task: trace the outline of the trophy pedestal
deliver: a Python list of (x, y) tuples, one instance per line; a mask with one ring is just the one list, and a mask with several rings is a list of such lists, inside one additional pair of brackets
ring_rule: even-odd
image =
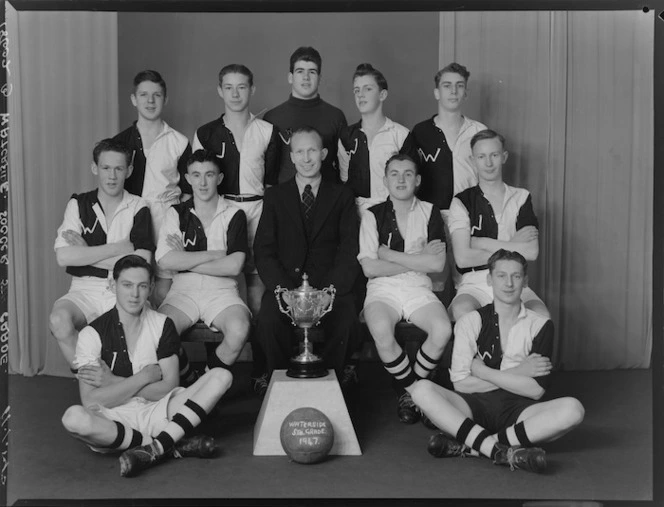
[(302, 379), (307, 379), (323, 377), (328, 375), (328, 371), (322, 359), (312, 354), (307, 350), (298, 356), (291, 359), (291, 365), (286, 374), (288, 377)]
[(294, 410), (301, 407), (313, 407), (323, 412), (330, 420), (334, 429), (334, 442), (330, 455), (362, 455), (359, 443), (334, 370), (329, 370), (329, 374), (324, 377), (301, 379), (293, 378), (286, 375), (286, 370), (275, 370), (273, 374), (254, 429), (254, 441), (253, 456), (271, 456), (286, 455), (280, 441), (280, 427), (287, 415)]

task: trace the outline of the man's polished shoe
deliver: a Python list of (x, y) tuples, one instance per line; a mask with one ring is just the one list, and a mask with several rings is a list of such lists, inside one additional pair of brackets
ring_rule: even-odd
[(194, 435), (194, 436), (183, 438), (176, 442), (173, 453), (174, 457), (179, 458), (195, 457), (198, 458), (208, 458), (212, 457), (217, 453), (218, 449), (214, 438), (206, 435)]
[(416, 424), (420, 419), (421, 413), (413, 401), (409, 392), (405, 392), (399, 396), (397, 410), (398, 416), (401, 422), (407, 424)]
[(154, 439), (150, 444), (140, 446), (124, 451), (119, 458), (121, 476), (126, 477), (131, 477), (136, 475), (141, 471), (151, 467), (159, 463), (165, 459), (166, 455), (158, 451), (157, 443)]
[(496, 444), (499, 449), (494, 459), (494, 464), (509, 465), (511, 470), (519, 469), (526, 470), (538, 473), (545, 469), (547, 465), (545, 453), (543, 449), (535, 447), (524, 447), (514, 446), (510, 447), (503, 444)]
[(427, 448), (428, 452), (433, 456), (438, 458), (443, 457), (459, 457), (471, 456), (471, 451), (469, 447), (464, 444), (460, 443), (454, 439), (449, 437), (442, 433), (437, 433), (430, 437)]

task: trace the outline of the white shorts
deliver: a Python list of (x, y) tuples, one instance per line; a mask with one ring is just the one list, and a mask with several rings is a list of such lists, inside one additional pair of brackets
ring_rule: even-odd
[(84, 315), (87, 323), (89, 323), (111, 309), (116, 304), (116, 295), (111, 291), (110, 287), (109, 280), (95, 277), (73, 277), (69, 292), (55, 302), (68, 301), (76, 305)]
[(440, 304), (444, 313), (445, 309), (442, 303), (431, 290), (430, 280), (425, 275), (421, 275), (427, 278), (427, 282), (412, 285), (395, 283), (388, 278), (371, 279), (367, 285), (367, 294), (365, 300), (364, 307), (366, 308), (369, 304), (378, 302), (383, 303), (396, 311), (399, 316), (409, 322), (411, 317), (414, 312), (427, 305), (433, 303)]
[[(177, 274), (173, 284), (161, 306), (160, 310), (164, 305), (170, 305), (182, 311), (194, 323), (201, 319), (208, 327), (212, 327), (212, 321), (223, 311), (227, 308), (234, 305), (240, 305), (249, 310), (244, 301), (240, 298), (235, 280), (231, 279), (227, 280), (233, 285), (226, 287), (206, 287), (205, 281), (214, 282), (216, 277), (207, 277), (207, 275), (191, 274)], [(196, 280), (200, 281), (197, 287), (192, 287), (192, 282)]]
[[(88, 408), (108, 420), (115, 421), (140, 432), (144, 437), (153, 438), (157, 436), (166, 426), (169, 422), (168, 415), (168, 404), (173, 397), (186, 389), (182, 387), (176, 387), (158, 401), (150, 401), (140, 397), (133, 397), (127, 403), (111, 408), (107, 408), (100, 405), (94, 405)], [(118, 452), (114, 449), (102, 448), (93, 446), (88, 446), (93, 450), (101, 453)]]
[[(480, 306), (485, 306), (493, 301), (493, 292), (492, 287), (488, 285), (487, 281), (488, 269), (477, 271), (471, 271), (462, 275), (460, 283), (457, 288), (456, 295), (450, 304), (453, 304), (457, 297), (463, 294), (471, 296), (479, 302)], [(544, 304), (542, 300), (529, 287), (525, 287), (522, 292), (521, 298), (524, 303), (531, 301), (538, 301)]]
[[(178, 199), (166, 201), (154, 200), (146, 199), (147, 204), (152, 218), (154, 244), (158, 245), (159, 234), (165, 215), (168, 209), (174, 205), (179, 203)], [(155, 261), (155, 271), (156, 277), (161, 278), (172, 279), (175, 273), (174, 271), (161, 268)]]

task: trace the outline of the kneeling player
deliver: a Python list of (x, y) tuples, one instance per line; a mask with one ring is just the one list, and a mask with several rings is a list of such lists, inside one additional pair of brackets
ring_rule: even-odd
[(208, 368), (220, 367), (228, 369), (236, 360), (247, 340), (250, 327), (250, 312), (238, 293), (236, 278), (242, 271), (248, 249), (246, 216), (242, 210), (219, 195), (217, 188), (223, 178), (215, 154), (205, 150), (197, 150), (187, 161), (187, 172), (185, 176), (193, 191), (193, 199), (169, 208), (160, 231), (156, 260), (162, 268), (175, 271), (173, 284), (159, 310), (173, 320), (178, 333), (182, 333), (201, 318), (207, 325), (221, 331), (225, 338), (208, 360)]
[[(120, 456), (121, 476), (131, 476), (171, 456), (180, 457), (190, 456), (211, 457), (216, 451), (214, 439), (204, 436), (182, 439), (201, 422), (231, 385), (232, 377), (228, 371), (218, 368), (209, 371), (188, 389), (178, 387), (178, 360), (179, 338), (170, 319), (145, 305), (154, 285), (153, 267), (140, 256), (130, 255), (119, 259), (113, 270), (113, 289), (117, 297), (115, 306), (81, 331), (77, 345), (75, 362), (79, 369), (79, 387), (82, 405), (70, 406), (61, 419), (66, 430), (98, 452), (126, 451)], [(102, 363), (108, 374), (99, 382), (93, 381), (87, 370), (96, 370)]]
[(123, 189), (125, 181), (132, 173), (131, 150), (121, 143), (106, 138), (95, 145), (91, 169), (97, 181), (97, 188), (89, 192), (73, 195), (67, 204), (63, 222), (58, 229), (55, 248), (58, 265), (65, 266), (68, 274), (72, 275), (72, 282), (68, 293), (55, 302), (49, 319), (50, 329), (69, 365), (73, 366), (78, 332), (89, 323), (114, 306), (116, 297), (109, 288), (109, 273), (118, 259), (133, 252), (150, 261), (155, 247), (153, 240), (150, 212), (145, 201)]
[[(432, 204), (418, 200), (414, 194), (420, 180), (417, 164), (407, 155), (394, 155), (386, 163), (384, 181), (390, 195), (385, 202), (372, 206), (362, 217), (360, 235), (360, 251), (358, 257), (365, 275), (369, 279), (363, 313), (381, 359), (387, 371), (393, 375), (400, 394), (398, 412), (401, 421), (408, 424), (416, 423), (420, 415), (409, 394), (418, 380), (427, 378), (438, 362), (451, 335), (451, 326), (444, 306), (432, 291), (432, 283), (427, 273), (442, 271), (445, 265), (445, 238), (443, 221), (439, 210)], [(405, 351), (399, 346), (394, 335), (395, 325), (403, 318), (427, 332), (428, 336), (417, 353), (415, 363), (411, 364)]]
[(430, 438), (429, 452), (438, 457), (481, 455), (491, 458), (495, 463), (538, 472), (546, 467), (545, 452), (533, 444), (557, 439), (581, 423), (584, 416), (583, 406), (576, 398), (566, 397), (538, 403), (548, 385), (553, 344), (553, 325), (551, 320), (527, 309), (520, 297), (527, 280), (527, 262), (521, 254), (500, 249), (488, 259), (489, 273), (486, 281), (492, 287), (494, 302), (465, 315), (455, 325), (455, 338), (450, 375), (456, 393), (428, 381), (418, 382), (412, 391), (413, 400), (442, 432)]

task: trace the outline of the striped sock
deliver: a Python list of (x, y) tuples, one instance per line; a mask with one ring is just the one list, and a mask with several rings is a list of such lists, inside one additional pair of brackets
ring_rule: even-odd
[(188, 386), (194, 383), (197, 379), (196, 373), (191, 366), (189, 362), (188, 357), (183, 347), (180, 347), (178, 354), (179, 365), (180, 383), (185, 386)]
[(189, 398), (184, 404), (180, 411), (176, 413), (161, 433), (154, 439), (159, 442), (165, 453), (173, 448), (175, 443), (187, 434), (192, 432), (194, 428), (200, 424), (207, 414), (202, 407)]
[(526, 433), (524, 423), (523, 421), (504, 429), (497, 433), (496, 436), (499, 442), (506, 445), (513, 446), (519, 445), (525, 447), (529, 447), (533, 446)]
[(494, 459), (496, 453), (498, 449), (496, 445), (497, 440), (494, 436), (490, 435), (488, 431), (476, 424), (471, 419), (466, 418), (461, 425), (456, 435), (456, 440), (463, 443), (476, 451), (489, 458)]
[[(436, 358), (432, 358), (423, 351), (423, 343), (417, 352), (413, 368), (414, 372), (418, 379), (426, 379), (438, 363), (440, 357)], [(442, 350), (441, 353), (442, 356)]]
[(112, 421), (116, 423), (117, 434), (116, 439), (107, 447), (110, 449), (121, 450), (125, 450), (149, 443), (152, 440), (148, 437), (145, 437), (142, 433), (117, 421)]
[(385, 369), (393, 376), (396, 381), (398, 386), (404, 388), (404, 389), (410, 386), (417, 381), (417, 377), (414, 374), (405, 351), (403, 350), (396, 360), (388, 363), (383, 362)]

